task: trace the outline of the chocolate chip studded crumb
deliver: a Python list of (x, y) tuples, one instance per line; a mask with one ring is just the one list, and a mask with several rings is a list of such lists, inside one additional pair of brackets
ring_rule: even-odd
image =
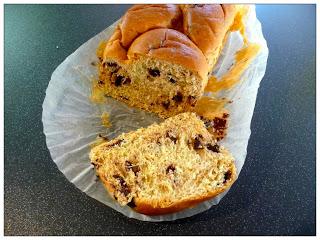
[(228, 118), (229, 116), (229, 114), (228, 113), (224, 113), (223, 116), (223, 118)]
[(133, 199), (126, 205), (129, 206), (131, 208), (135, 208), (136, 206), (135, 201), (134, 203), (134, 199)]
[(205, 148), (204, 147), (200, 139), (202, 138), (202, 135), (197, 135), (199, 136), (195, 137), (193, 145), (193, 148), (196, 150), (201, 149)]
[(168, 131), (166, 134), (166, 137), (170, 139), (170, 140), (174, 142), (175, 145), (177, 141), (177, 137), (172, 131)]
[(119, 182), (121, 186), (126, 184), (124, 178), (117, 174), (112, 176)]
[(176, 169), (174, 165), (172, 164), (171, 164), (167, 167), (166, 171), (166, 174), (173, 173), (174, 173)]
[(123, 178), (124, 177), (122, 177), (119, 175), (113, 175), (113, 176), (119, 183), (121, 187), (119, 191), (121, 193), (125, 196), (127, 196), (131, 191), (129, 187)]
[(162, 102), (162, 106), (166, 109), (168, 110), (170, 106), (170, 101), (165, 101), (167, 102)]
[(206, 147), (208, 147), (206, 148), (213, 152), (219, 153), (220, 151), (219, 145), (215, 144), (216, 145), (209, 144), (208, 143)]
[(153, 77), (159, 77), (160, 75), (160, 71), (157, 69), (148, 69), (149, 74)]
[(230, 181), (230, 179), (232, 175), (232, 173), (229, 169), (224, 175), (224, 179), (223, 183), (226, 183), (229, 179)]
[(171, 99), (173, 100), (177, 103), (181, 103), (183, 99), (183, 96), (181, 92), (177, 92), (177, 94)]

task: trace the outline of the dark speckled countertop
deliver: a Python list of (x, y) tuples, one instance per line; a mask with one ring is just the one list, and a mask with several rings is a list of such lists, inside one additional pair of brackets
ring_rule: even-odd
[(315, 33), (316, 9), (315, 5), (257, 5), (257, 14), (263, 25), (263, 31), (270, 50), (266, 74), (261, 84), (252, 121), (252, 134), (249, 142), (247, 159), (238, 180), (228, 194), (219, 205), (201, 214), (174, 222), (150, 223), (128, 218), (86, 195), (69, 183), (53, 162), (46, 146), (41, 119), (42, 107), (46, 89), (52, 73), (57, 66), (83, 43), (120, 17), (129, 6), (125, 5), (5, 5), (5, 65), (4, 98), (5, 116), (4, 215), (4, 235), (254, 235), (315, 235), (315, 229), (315, 54)]

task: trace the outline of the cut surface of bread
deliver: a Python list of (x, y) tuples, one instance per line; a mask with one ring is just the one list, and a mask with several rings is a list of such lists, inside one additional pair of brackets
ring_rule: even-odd
[(98, 56), (100, 60), (99, 67), (99, 86), (106, 94), (131, 106), (155, 113), (164, 118), (170, 117), (183, 112), (187, 112), (193, 109), (198, 99), (202, 96), (208, 81), (208, 76), (218, 57), (224, 41), (237, 13), (238, 5), (215, 4), (211, 5), (202, 4), (198, 5), (149, 4), (144, 5), (136, 5), (129, 9), (123, 17), (105, 46), (103, 51), (99, 50)]
[(195, 105), (197, 99), (200, 98), (207, 83), (206, 72), (206, 61), (200, 50), (184, 35), (177, 31), (170, 29), (154, 29), (143, 34), (134, 41), (128, 51), (128, 55), (129, 59), (126, 63), (118, 62), (111, 58), (105, 58), (105, 61), (101, 68), (100, 81), (100, 86), (107, 95), (127, 103), (132, 106), (139, 107), (148, 111), (157, 113), (161, 117), (165, 118), (192, 109)]
[(90, 155), (91, 161), (94, 165), (99, 176), (108, 191), (122, 206), (127, 205), (131, 207), (137, 212), (149, 215), (165, 214), (179, 211), (211, 198), (226, 190), (236, 180), (236, 170), (233, 157), (228, 150), (219, 144), (207, 130), (203, 121), (193, 113), (183, 113), (170, 118), (159, 124), (154, 124), (146, 128), (142, 128), (133, 132), (122, 134), (111, 141), (100, 144), (92, 149)]

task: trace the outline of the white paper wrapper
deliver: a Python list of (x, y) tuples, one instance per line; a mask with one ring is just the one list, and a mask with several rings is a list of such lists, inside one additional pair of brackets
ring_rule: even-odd
[[(101, 182), (96, 180), (96, 176), (89, 159), (90, 145), (96, 138), (99, 133), (105, 135), (110, 139), (122, 133), (148, 126), (154, 122), (161, 122), (156, 116), (127, 106), (108, 97), (106, 104), (93, 104), (89, 99), (91, 92), (92, 80), (97, 78), (97, 68), (91, 65), (92, 62), (97, 62), (96, 49), (100, 42), (109, 38), (113, 31), (115, 23), (81, 46), (62, 63), (57, 68), (53, 73), (46, 92), (46, 96), (43, 105), (43, 113), (42, 118), (47, 145), (50, 151), (53, 160), (64, 175), (77, 187), (88, 195), (129, 217), (145, 221), (168, 221), (191, 216), (204, 211), (217, 204), (227, 192), (221, 194), (215, 198), (200, 204), (193, 208), (173, 214), (154, 216), (148, 216), (134, 212), (128, 207), (122, 207), (108, 195)], [(260, 82), (265, 72), (268, 54), (267, 44), (263, 36), (260, 23), (256, 17), (254, 6), (251, 6), (246, 26), (247, 36), (250, 42), (261, 44), (261, 51), (243, 75), (240, 84), (230, 91), (221, 94), (225, 97), (234, 101), (226, 107), (230, 112), (230, 124), (227, 136), (222, 142), (232, 153), (236, 160), (236, 166), (239, 173), (245, 161), (247, 145), (250, 135), (250, 124), (255, 104), (256, 97)], [(213, 74), (218, 77), (222, 76), (232, 64), (235, 52), (243, 46), (242, 36), (238, 33), (231, 33)], [(101, 123), (101, 116), (103, 112), (109, 112), (112, 128), (104, 128)]]

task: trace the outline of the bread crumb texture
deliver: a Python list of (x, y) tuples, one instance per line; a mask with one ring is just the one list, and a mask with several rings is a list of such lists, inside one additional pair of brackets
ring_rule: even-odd
[(154, 124), (146, 128), (142, 128), (133, 132), (122, 134), (111, 141), (102, 143), (91, 150), (90, 158), (101, 180), (110, 194), (123, 206), (128, 205), (138, 212), (150, 215), (163, 214), (178, 211), (193, 206), (198, 203), (211, 198), (226, 190), (236, 180), (236, 170), (233, 157), (226, 148), (220, 145), (207, 129), (203, 121), (194, 113), (183, 113), (166, 120), (159, 124)]

